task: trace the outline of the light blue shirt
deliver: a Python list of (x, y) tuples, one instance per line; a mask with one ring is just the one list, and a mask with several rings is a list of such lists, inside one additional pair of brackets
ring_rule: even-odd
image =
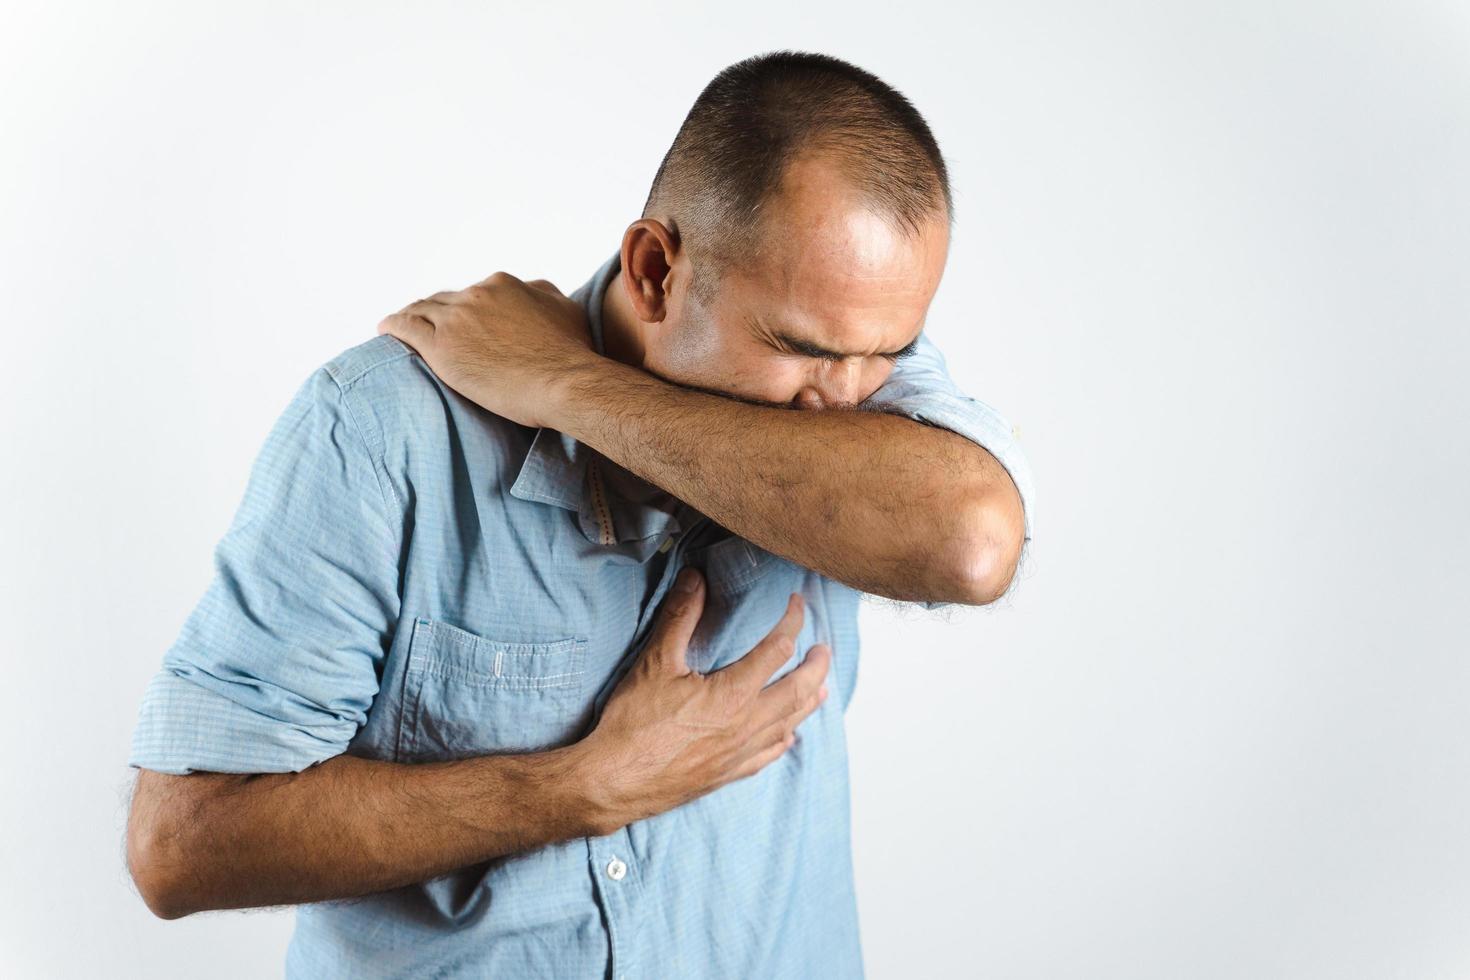
[[(582, 738), (637, 653), (678, 569), (697, 565), (707, 577), (706, 608), (687, 657), (703, 673), (741, 658), (776, 624), (792, 591), (804, 594), (807, 615), (793, 655), (771, 678), (783, 676), (819, 641), (831, 645), (830, 698), (799, 726), (797, 743), (759, 772), (607, 836), (579, 838), (467, 867), (436, 879), (359, 899), (300, 905), (285, 968), (289, 977), (726, 978), (857, 978), (863, 971), (851, 861), (844, 714), (857, 680), (859, 592), (744, 540), (585, 445), (552, 429), (529, 429), (487, 412), (443, 385), (409, 347), (384, 334), (348, 350), (311, 374), (274, 426), (256, 462), (233, 523), (216, 548), (214, 579), (147, 688), (128, 763), (166, 773), (299, 771), (341, 753), (406, 763), (542, 750)], [(934, 344), (925, 337), (866, 404), (953, 430), (986, 447), (1008, 469), (1022, 496), (1030, 540), (1032, 480), (1011, 427), (994, 409), (957, 391)], [(603, 352), (602, 295), (620, 266), (615, 253), (579, 291), (597, 351)]]

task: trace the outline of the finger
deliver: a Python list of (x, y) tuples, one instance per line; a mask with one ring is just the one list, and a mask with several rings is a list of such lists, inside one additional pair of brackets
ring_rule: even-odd
[(786, 702), (784, 707), (792, 710), (781, 712), (753, 729), (749, 739), (755, 744), (763, 744), (777, 732), (791, 732), (796, 729), (828, 700), (828, 687), (823, 683), (815, 690), (804, 696), (797, 702)]
[(389, 316), (380, 321), (377, 328), (377, 334), (389, 334), (421, 352), (431, 344), (434, 336), (435, 327), (431, 321), (420, 315), (400, 312)]
[(527, 280), (526, 285), (537, 289), (552, 295), (559, 296), (564, 295), (555, 285), (545, 279)]
[[(657, 618), (645, 650), (659, 661), (659, 665), (677, 674), (687, 674), (692, 672), (687, 663), (687, 648), (704, 608), (705, 589), (702, 571), (691, 566), (681, 570), (657, 614)], [(692, 585), (692, 590), (684, 590), (681, 585)]]
[(755, 707), (751, 710), (752, 725), (759, 730), (793, 716), (803, 717), (821, 703), (821, 692), (824, 688), (831, 662), (831, 649), (825, 644), (817, 644), (810, 648), (800, 665), (763, 689), (757, 697)]
[(730, 685), (753, 694), (763, 686), (772, 673), (788, 660), (795, 653), (795, 639), (804, 622), (804, 600), (800, 593), (791, 593), (785, 612), (770, 633), (746, 654), (734, 662), (711, 672), (710, 677), (720, 679), (716, 682)]
[(446, 307), (432, 298), (412, 302), (396, 313), (384, 318), (379, 324), (377, 330), (379, 334), (389, 333), (413, 347), (419, 348), (432, 341), (438, 318)]
[(434, 297), (445, 295), (456, 295), (452, 293), (447, 294), (441, 292), (432, 297), (419, 300), (409, 304), (398, 312), (403, 315), (414, 315), (421, 316), (432, 324), (437, 324), (447, 305)]
[(745, 778), (755, 774), (786, 752), (795, 743), (795, 735), (782, 729), (773, 737), (762, 736), (761, 747), (731, 770), (727, 782)]

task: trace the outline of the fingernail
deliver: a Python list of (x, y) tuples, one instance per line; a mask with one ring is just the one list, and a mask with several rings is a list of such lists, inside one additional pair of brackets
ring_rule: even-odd
[(695, 591), (698, 585), (698, 576), (694, 568), (690, 567), (682, 570), (678, 575), (675, 582), (675, 589), (680, 592), (691, 593)]

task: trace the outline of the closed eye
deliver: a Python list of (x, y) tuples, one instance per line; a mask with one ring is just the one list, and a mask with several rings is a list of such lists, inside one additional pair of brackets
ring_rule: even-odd
[(891, 361), (896, 361), (910, 357), (916, 353), (918, 348), (918, 338), (916, 338), (899, 351), (888, 353), (881, 355)]
[[(841, 361), (853, 357), (860, 357), (864, 355), (842, 353), (829, 350), (820, 346), (782, 332), (774, 332), (774, 339), (787, 353), (831, 361)], [(882, 352), (878, 355), (891, 361), (895, 361), (912, 356), (917, 350), (920, 337), (916, 337), (901, 350), (890, 352)]]

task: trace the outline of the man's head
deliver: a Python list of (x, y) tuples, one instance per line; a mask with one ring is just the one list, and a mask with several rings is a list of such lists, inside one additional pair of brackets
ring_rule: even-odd
[(905, 97), (862, 69), (826, 55), (782, 51), (742, 60), (721, 72), (697, 98), (657, 173), (642, 216), (624, 232), (621, 272), (604, 300), (610, 354), (673, 382), (754, 401), (810, 408), (854, 405), (873, 393), (890, 374), (896, 354), (916, 340), (945, 265), (953, 213), (946, 166), (926, 123)]

